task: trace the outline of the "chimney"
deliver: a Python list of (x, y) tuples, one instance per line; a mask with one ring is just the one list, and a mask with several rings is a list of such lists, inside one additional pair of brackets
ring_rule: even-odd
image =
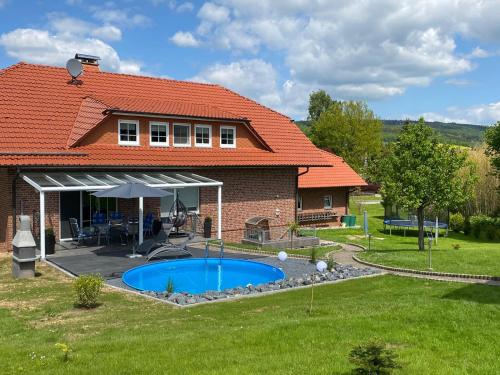
[(96, 56), (77, 53), (75, 55), (75, 59), (79, 60), (82, 63), (84, 72), (99, 72), (100, 70), (98, 61), (100, 60), (100, 57)]

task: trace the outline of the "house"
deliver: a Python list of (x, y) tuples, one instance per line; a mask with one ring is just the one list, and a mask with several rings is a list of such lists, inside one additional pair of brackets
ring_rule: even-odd
[[(39, 234), (52, 227), (58, 241), (70, 238), (69, 218), (75, 218), (84, 226), (89, 225), (96, 209), (108, 215), (115, 210), (137, 216), (139, 212), (166, 215), (172, 203), (172, 197), (131, 200), (92, 197), (91, 192), (127, 182), (140, 182), (173, 191), (185, 204), (192, 213), (202, 219), (208, 216), (214, 218), (213, 236), (237, 242), (242, 239), (246, 220), (258, 216), (272, 218), (271, 226), (283, 227), (296, 219), (297, 176), (299, 168), (329, 166), (329, 161), (302, 133), (289, 118), (221, 86), (99, 71), (98, 58), (77, 55), (83, 66), (83, 75), (73, 79), (65, 68), (30, 64), (21, 62), (0, 71), (0, 251), (9, 251), (19, 214), (31, 216), (34, 234)], [(46, 256), (43, 241), (40, 245), (41, 255)]]
[(299, 168), (299, 175), (297, 204), (298, 214), (298, 222), (302, 225), (335, 226), (340, 225), (340, 220), (342, 216), (348, 214), (349, 193), (353, 188), (358, 187), (366, 186), (367, 184), (342, 158), (326, 151), (321, 151), (332, 166), (323, 167)]

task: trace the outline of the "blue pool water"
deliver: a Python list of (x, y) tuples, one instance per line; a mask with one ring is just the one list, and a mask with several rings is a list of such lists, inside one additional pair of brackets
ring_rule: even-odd
[(284, 279), (286, 274), (276, 267), (253, 261), (230, 259), (207, 258), (209, 259), (192, 259), (157, 262), (133, 268), (125, 272), (122, 277), (122, 281), (127, 285), (135, 289), (147, 291), (165, 292), (168, 281), (171, 279), (174, 285), (174, 292), (185, 292), (193, 294), (199, 294), (211, 290), (221, 291), (225, 289), (251, 284), (256, 285)]

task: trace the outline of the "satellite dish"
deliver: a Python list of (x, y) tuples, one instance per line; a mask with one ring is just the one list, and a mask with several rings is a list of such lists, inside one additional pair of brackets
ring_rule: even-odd
[(81, 62), (77, 59), (72, 58), (68, 60), (66, 64), (66, 68), (69, 74), (71, 75), (72, 79), (75, 79), (81, 75), (83, 71), (83, 67)]

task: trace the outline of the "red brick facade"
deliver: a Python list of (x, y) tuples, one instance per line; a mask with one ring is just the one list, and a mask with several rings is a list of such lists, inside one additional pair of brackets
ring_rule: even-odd
[[(15, 177), (15, 170), (4, 168), (0, 170), (0, 188), (2, 193), (0, 203), (0, 252), (11, 251), (11, 243), (13, 236), (12, 207), (12, 182)], [(19, 177), (16, 181), (16, 207), (17, 215), (30, 215), (34, 235), (37, 239), (40, 233), (39, 222), (39, 212), (40, 204), (38, 192)], [(46, 210), (45, 224), (46, 228), (53, 228), (57, 239), (59, 236), (59, 192), (51, 192), (45, 194), (45, 212)]]
[[(299, 195), (302, 199), (302, 210), (299, 211), (299, 214), (305, 214), (327, 212), (332, 212), (335, 216), (332, 220), (324, 220), (312, 222), (305, 222), (304, 225), (308, 225), (312, 224), (321, 225), (336, 226), (340, 225), (340, 217), (343, 215), (348, 214), (348, 196), (349, 188), (345, 187), (332, 188), (317, 188), (299, 189)], [(332, 195), (332, 209), (324, 209), (323, 197), (327, 195)]]
[[(223, 218), (222, 225), (223, 237), (226, 241), (239, 242), (243, 238), (245, 221), (254, 216), (266, 216), (272, 219), (270, 225), (276, 227), (284, 226), (295, 220), (295, 205), (297, 168), (282, 168), (256, 169), (236, 168), (234, 169), (204, 169), (195, 172), (204, 176), (223, 182), (222, 197), (222, 210)], [(9, 170), (0, 168), (0, 208), (0, 252), (10, 251), (12, 238), (12, 193), (11, 184), (15, 174), (15, 170)], [(31, 216), (34, 227), (34, 235), (38, 237), (39, 231), (38, 215), (39, 211), (39, 193), (20, 178), (16, 181), (17, 203), (17, 215), (22, 213)], [(200, 188), (200, 219), (210, 215), (213, 219), (212, 234), (216, 235), (217, 225), (217, 187), (212, 187)], [(46, 209), (45, 228), (53, 228), (57, 238), (59, 238), (59, 193), (46, 193), (45, 203)], [(119, 199), (118, 204), (119, 210), (126, 215), (138, 213), (138, 200), (125, 200)], [(152, 212), (156, 214), (160, 206), (159, 199), (155, 198), (145, 198), (144, 203), (144, 212)]]

